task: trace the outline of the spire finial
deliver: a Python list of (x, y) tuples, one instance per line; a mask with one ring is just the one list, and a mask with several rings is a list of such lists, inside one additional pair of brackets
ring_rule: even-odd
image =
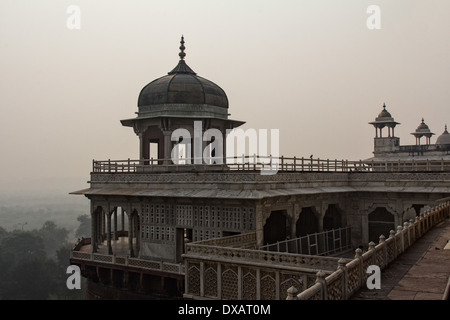
[(180, 59), (183, 60), (186, 55), (184, 52), (185, 49), (184, 42), (185, 44), (184, 40), (184, 36), (182, 35), (180, 43), (182, 45), (178, 48), (181, 50), (179, 54)]
[(447, 131), (447, 124), (445, 124), (445, 131)]
[(384, 102), (383, 107), (385, 110), (386, 108), (386, 104)]

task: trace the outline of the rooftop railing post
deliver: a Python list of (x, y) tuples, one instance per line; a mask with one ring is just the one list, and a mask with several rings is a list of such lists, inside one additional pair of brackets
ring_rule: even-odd
[(326, 275), (324, 271), (321, 270), (317, 272), (316, 277), (316, 283), (320, 283), (321, 285), (321, 294), (322, 300), (327, 300), (327, 288), (326, 281), (325, 279)]
[(410, 244), (415, 242), (416, 241), (415, 228), (415, 224), (413, 219), (411, 219), (409, 220), (410, 230), (411, 228), (410, 233)]
[[(383, 269), (387, 264), (388, 259), (387, 256), (387, 246), (385, 241), (385, 237), (383, 234), (379, 236), (379, 242), (382, 246), (383, 254)], [(381, 266), (380, 267), (381, 269)]]
[(298, 300), (297, 293), (298, 293), (298, 289), (296, 287), (292, 286), (287, 290), (287, 296), (286, 300)]
[(369, 247), (369, 251), (371, 252), (371, 256), (372, 264), (375, 265), (376, 263), (376, 253), (375, 248), (376, 244), (372, 241), (368, 243)]
[(343, 300), (347, 300), (349, 298), (347, 290), (348, 284), (347, 285), (348, 279), (348, 275), (346, 265), (346, 260), (342, 258), (338, 260), (338, 270), (342, 270), (342, 298)]
[(358, 279), (359, 277), (358, 285), (358, 289), (362, 287), (363, 285), (362, 280), (364, 276), (364, 273), (362, 260), (362, 250), (359, 248), (358, 247), (355, 251), (355, 259), (358, 259), (358, 272), (359, 270)]
[(392, 240), (391, 240), (393, 243), (392, 257), (389, 257), (389, 251), (388, 254), (388, 262), (390, 262), (396, 258), (396, 254), (397, 250), (396, 245), (395, 231), (394, 230), (390, 230), (389, 238), (391, 239), (392, 237)]
[(404, 238), (402, 232), (402, 228), (403, 230), (402, 226), (398, 225), (400, 226), (397, 226), (397, 234), (400, 234), (400, 243), (398, 244), (401, 250), (400, 252), (403, 253), (405, 248), (404, 243)]
[(404, 250), (410, 246), (410, 232), (409, 223), (405, 221), (404, 224), (404, 232), (406, 232), (407, 244), (405, 242), (404, 246)]

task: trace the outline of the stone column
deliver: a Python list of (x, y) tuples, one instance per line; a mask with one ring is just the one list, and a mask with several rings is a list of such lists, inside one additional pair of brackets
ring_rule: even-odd
[(296, 238), (296, 228), (295, 209), (295, 204), (291, 203), (293, 204), (289, 204), (287, 210), (287, 216), (289, 217), (290, 223), (290, 228), (289, 233), (290, 231), (290, 238), (292, 239)]
[(136, 248), (135, 253), (137, 257), (139, 257), (140, 247), (140, 231), (139, 226), (140, 228), (139, 216), (140, 215), (136, 214), (133, 216), (134, 224), (134, 234), (136, 238)]
[(256, 244), (258, 247), (263, 245), (264, 243), (264, 214), (263, 205), (259, 203), (255, 205), (255, 210), (256, 230)]
[(100, 217), (101, 219), (100, 224), (101, 222), (101, 226), (100, 237), (102, 243), (104, 240), (104, 234), (106, 233), (106, 229), (105, 224), (106, 226), (105, 219), (105, 214), (103, 210), (103, 207), (102, 210)]
[(128, 254), (130, 257), (134, 257), (133, 244), (133, 225), (131, 207), (131, 203), (128, 207), (128, 213), (127, 211), (128, 217), (128, 229), (129, 227), (128, 234), (129, 250)]
[(91, 253), (96, 253), (97, 251), (97, 239), (98, 235), (97, 228), (97, 215), (94, 209), (94, 207), (91, 203)]
[(163, 164), (166, 165), (168, 165), (172, 163), (170, 159), (171, 159), (171, 155), (172, 145), (171, 137), (172, 131), (168, 130), (163, 130), (164, 142), (164, 160)]
[(112, 253), (111, 236), (111, 220), (112, 212), (110, 211), (110, 207), (108, 203), (106, 222), (107, 224), (107, 231), (106, 229), (107, 235), (107, 246), (108, 254), (111, 255), (112, 255), (113, 251)]
[(121, 207), (121, 226), (122, 234), (125, 230), (125, 215), (123, 207)]
[[(223, 152), (222, 150), (223, 154), (223, 164), (226, 165), (227, 165), (227, 153), (226, 142), (227, 136), (225, 132), (226, 131), (222, 131), (223, 142), (222, 144)], [(217, 150), (216, 153), (217, 155)]]
[(144, 147), (145, 149), (144, 142), (144, 134), (143, 132), (139, 132), (138, 134), (139, 138), (139, 159), (142, 160), (145, 158), (144, 153)]
[(114, 240), (118, 240), (118, 231), (117, 214), (117, 207), (115, 207), (113, 212), (114, 216)]
[(323, 232), (323, 222), (326, 212), (328, 209), (328, 203), (322, 203), (318, 212), (318, 215), (316, 216), (318, 224), (318, 232)]

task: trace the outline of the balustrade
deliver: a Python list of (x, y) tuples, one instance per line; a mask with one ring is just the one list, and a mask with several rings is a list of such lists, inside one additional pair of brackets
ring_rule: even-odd
[(396, 234), (392, 229), (387, 240), (384, 235), (380, 235), (380, 242), (376, 246), (373, 242), (369, 244), (369, 249), (366, 253), (362, 254), (361, 249), (357, 249), (355, 257), (352, 261), (346, 263), (340, 261), (339, 268), (330, 275), (323, 279), (323, 274), (317, 272), (317, 284), (296, 295), (292, 293), (297, 291), (297, 288), (290, 288), (287, 292), (287, 299), (292, 300), (313, 300), (319, 297), (322, 300), (343, 300), (349, 298), (366, 283), (368, 275), (366, 272), (368, 265), (376, 265), (383, 269), (385, 268), (402, 253), (431, 228), (442, 221), (450, 215), (450, 202), (447, 202), (425, 212), (415, 219), (409, 222), (405, 222), (403, 226), (398, 226)]
[(129, 159), (125, 160), (93, 160), (92, 165), (92, 172), (97, 173), (119, 173), (142, 172), (178, 171), (193, 170), (223, 170), (246, 171), (274, 170), (286, 172), (294, 171), (307, 172), (311, 171), (320, 172), (401, 172), (428, 171), (450, 171), (450, 161), (442, 159), (438, 160), (423, 160), (367, 161), (359, 161), (328, 159), (319, 159), (291, 157), (275, 157), (269, 156), (267, 157), (254, 155), (250, 156), (230, 157), (226, 158), (226, 164), (208, 164), (205, 162), (202, 164), (173, 164), (172, 159), (153, 159), (133, 160)]

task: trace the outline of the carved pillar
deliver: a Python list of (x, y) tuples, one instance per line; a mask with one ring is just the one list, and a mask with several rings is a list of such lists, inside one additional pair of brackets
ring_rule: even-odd
[(172, 144), (171, 137), (172, 131), (170, 130), (163, 130), (164, 142), (164, 160), (163, 164), (166, 165), (172, 164), (171, 163), (171, 156)]
[(289, 217), (290, 227), (290, 231), (289, 229), (290, 234), (290, 238), (292, 239), (296, 238), (296, 228), (295, 209), (295, 205), (294, 203), (290, 203), (286, 211), (287, 211), (287, 216)]
[(318, 232), (323, 232), (323, 222), (326, 212), (328, 208), (328, 204), (326, 203), (321, 203), (320, 207), (319, 208), (318, 213), (316, 216), (318, 224)]
[(131, 204), (129, 204), (127, 213), (128, 215), (128, 239), (129, 247), (128, 254), (130, 257), (134, 257), (133, 244), (133, 230), (132, 211)]
[(97, 238), (98, 234), (97, 229), (97, 215), (94, 209), (94, 206), (91, 202), (91, 251), (92, 253), (96, 253), (97, 251)]
[(114, 216), (114, 240), (118, 240), (118, 230), (117, 213), (117, 207), (115, 207), (113, 212)]
[(120, 206), (121, 210), (121, 226), (122, 234), (124, 233), (125, 229), (125, 214), (122, 206), (121, 208)]
[[(149, 147), (149, 142), (148, 138), (146, 134), (146, 130), (140, 126), (136, 123), (135, 123), (133, 127), (133, 129), (136, 135), (138, 135), (139, 139), (139, 159), (141, 160), (145, 159), (149, 159), (150, 153)], [(144, 164), (148, 164), (148, 162), (146, 163), (141, 163)]]
[(295, 238), (297, 237), (297, 223), (300, 215), (301, 209), (301, 205), (300, 207), (299, 203), (294, 203), (293, 206), (293, 213), (292, 232), (292, 237)]
[(136, 248), (135, 253), (137, 257), (139, 257), (140, 251), (140, 242), (141, 244), (140, 237), (140, 233), (141, 235), (140, 228), (139, 216), (137, 213), (133, 215), (134, 225), (134, 233), (136, 240)]
[(100, 224), (101, 224), (100, 241), (103, 242), (104, 240), (104, 236), (106, 232), (106, 228), (105, 213), (103, 209), (103, 207), (101, 213), (100, 217), (101, 219)]
[(94, 225), (95, 223), (95, 240), (97, 247), (98, 245), (98, 244), (102, 242), (101, 238), (102, 236), (101, 232), (102, 232), (101, 226), (102, 228), (101, 221), (101, 212), (95, 212), (94, 219), (95, 217)]
[(256, 243), (257, 247), (262, 246), (264, 243), (264, 213), (263, 206), (261, 203), (257, 203), (255, 207), (255, 211), (256, 229)]
[(111, 236), (111, 219), (112, 213), (110, 210), (110, 206), (108, 202), (107, 210), (107, 214), (106, 218), (107, 228), (106, 233), (107, 231), (107, 246), (108, 254), (111, 255), (112, 255), (113, 251), (112, 253)]

